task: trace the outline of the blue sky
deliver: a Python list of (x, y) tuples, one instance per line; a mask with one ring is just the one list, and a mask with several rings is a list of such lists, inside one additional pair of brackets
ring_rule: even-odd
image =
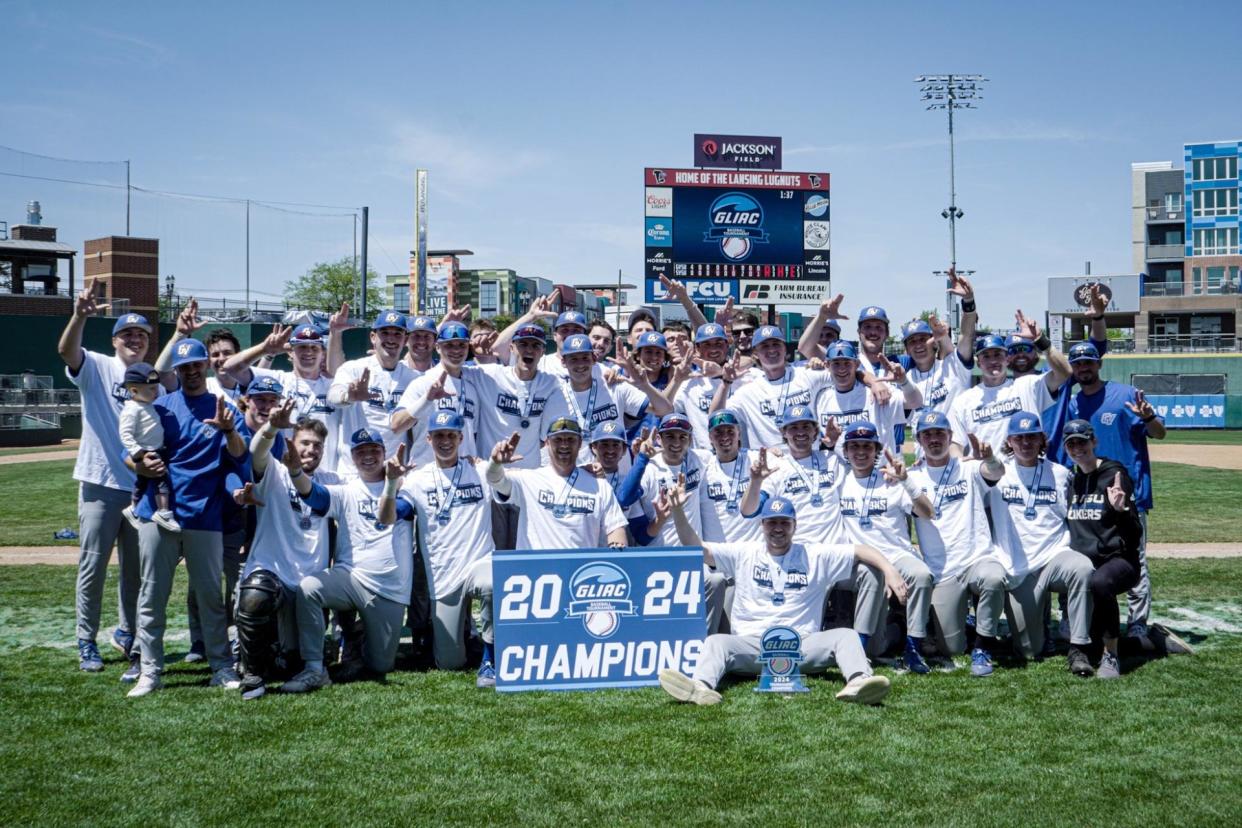
[[(1129, 187), (1131, 161), (1179, 160), (1183, 142), (1242, 137), (1233, 87), (1242, 61), (1226, 44), (1194, 56), (1188, 18), (1160, 3), (904, 4), (784, 3), (370, 3), (128, 4), (0, 2), (7, 37), (0, 94), (0, 144), (63, 159), (132, 160), (134, 184), (153, 189), (274, 201), (371, 207), (371, 262), (382, 274), (404, 270), (412, 236), (413, 170), (430, 169), (430, 246), (474, 249), (466, 266), (503, 267), (568, 283), (642, 277), (642, 167), (690, 165), (694, 131), (784, 136), (785, 168), (832, 173), (832, 279), (853, 313), (863, 304), (883, 304), (897, 320), (944, 302), (932, 270), (947, 266), (947, 144), (944, 113), (923, 111), (914, 77), (921, 73), (978, 72), (991, 78), (979, 109), (958, 118), (959, 263), (974, 270), (983, 321), (1006, 326), (1015, 307), (1042, 313), (1048, 276), (1079, 275), (1088, 259), (1096, 273), (1130, 272)], [(134, 200), (134, 233), (162, 238), (162, 269), (188, 289), (240, 290), (244, 280), (244, 206), (140, 195)], [(353, 218), (301, 216), (255, 207), (251, 227), (251, 288), (278, 295), (283, 282), (318, 260), (353, 252)], [(0, 217), (15, 223), (31, 197), (70, 243), (125, 229), (122, 191), (0, 176)], [(124, 167), (33, 159), (0, 150), (0, 172), (123, 184)], [(1240, 21), (1236, 4), (1200, 3), (1194, 19), (1226, 31)]]

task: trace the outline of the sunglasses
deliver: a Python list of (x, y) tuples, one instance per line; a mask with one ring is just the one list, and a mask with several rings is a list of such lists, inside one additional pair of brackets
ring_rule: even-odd
[(749, 335), (753, 334), (755, 328), (735, 328), (732, 332), (736, 335), (740, 336)]

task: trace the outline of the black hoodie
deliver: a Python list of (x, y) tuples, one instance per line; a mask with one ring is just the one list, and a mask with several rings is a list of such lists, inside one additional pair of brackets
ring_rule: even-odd
[[(1067, 498), (1069, 508), (1067, 520), (1073, 549), (1087, 556), (1097, 567), (1110, 558), (1121, 556), (1138, 569), (1138, 552), (1142, 534), (1142, 527), (1134, 499), (1134, 486), (1125, 468), (1121, 463), (1105, 458), (1099, 458), (1100, 463), (1092, 473), (1085, 473), (1075, 466)], [(1120, 471), (1122, 486), (1127, 494), (1128, 510), (1117, 512), (1108, 502), (1107, 491)]]

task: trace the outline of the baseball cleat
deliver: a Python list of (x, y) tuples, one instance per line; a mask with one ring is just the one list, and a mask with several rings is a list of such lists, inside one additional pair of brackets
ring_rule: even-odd
[(231, 666), (227, 666), (214, 670), (209, 683), (210, 687), (223, 687), (227, 689), (237, 689), (241, 687), (241, 678)]
[(112, 647), (123, 654), (128, 658), (130, 657), (135, 638), (133, 633), (127, 632), (118, 627), (115, 630), (109, 641)]
[(847, 683), (843, 689), (836, 694), (835, 698), (842, 701), (871, 705), (877, 704), (887, 696), (890, 690), (890, 682), (886, 677), (877, 675), (857, 675)]
[(1071, 645), (1067, 654), (1067, 658), (1068, 668), (1071, 673), (1079, 677), (1088, 678), (1094, 674), (1094, 670), (1091, 665), (1090, 661), (1085, 652), (1076, 645)]
[(131, 684), (137, 681), (141, 673), (141, 663), (137, 655), (131, 656), (129, 665), (125, 671), (120, 675), (120, 681), (123, 683)]
[(332, 683), (326, 670), (322, 671), (317, 671), (305, 669), (281, 686), (280, 693), (305, 693), (328, 686)]
[(78, 639), (79, 655), (79, 670), (86, 672), (100, 672), (105, 668), (99, 651), (95, 642), (90, 640)]
[(152, 521), (165, 530), (170, 532), (177, 533), (181, 532), (181, 527), (170, 510), (161, 510), (155, 512), (152, 517)]
[(262, 697), (266, 692), (266, 686), (264, 680), (260, 677), (255, 675), (247, 674), (242, 680), (240, 689), (243, 700), (254, 700)]
[(496, 686), (496, 675), (494, 667), (490, 662), (483, 662), (480, 667), (477, 674), (476, 683), (476, 688), (491, 688)]
[(722, 699), (721, 694), (704, 683), (693, 679), (676, 670), (668, 669), (662, 669), (659, 674), (659, 681), (662, 688), (671, 696), (679, 701), (691, 703), (698, 705), (711, 705), (718, 704)]
[(192, 642), (190, 649), (184, 657), (183, 661), (186, 663), (197, 663), (205, 660), (205, 645), (202, 640)]
[(1154, 639), (1164, 640), (1166, 654), (1179, 654), (1192, 655), (1196, 652), (1190, 644), (1162, 624), (1156, 623), (1149, 626), (1149, 636)]
[(127, 693), (127, 697), (132, 698), (137, 698), (145, 696), (162, 688), (162, 680), (158, 675), (142, 674), (137, 681), (133, 688)]
[(974, 648), (971, 653), (971, 675), (975, 677), (985, 677), (991, 675), (994, 671), (994, 667), (992, 661), (988, 652), (980, 648)]
[(916, 674), (929, 674), (930, 668), (920, 651), (917, 645), (908, 641), (907, 645), (901, 659), (902, 663), (906, 670)]
[(1100, 663), (1095, 674), (1098, 679), (1115, 679), (1121, 676), (1120, 664), (1116, 655), (1104, 649), (1102, 654)]

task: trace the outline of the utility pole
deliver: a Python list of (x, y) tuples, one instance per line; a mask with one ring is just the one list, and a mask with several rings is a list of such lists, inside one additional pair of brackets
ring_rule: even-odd
[(126, 236), (131, 236), (131, 167), (130, 160), (125, 160), (126, 170)]
[[(947, 111), (950, 157), (950, 205), (941, 212), (941, 217), (949, 220), (950, 252), (950, 269), (957, 273), (956, 245), (956, 221), (964, 217), (964, 213), (956, 204), (954, 109), (976, 109), (975, 102), (982, 99), (979, 93), (982, 84), (989, 81), (984, 76), (976, 74), (949, 74), (945, 75), (920, 75), (914, 81), (920, 84), (921, 100), (927, 102), (926, 110), (942, 109)], [(950, 285), (946, 282), (946, 318), (951, 328), (957, 330), (960, 326), (957, 307), (948, 289)]]
[(367, 316), (368, 243), (369, 207), (363, 205), (361, 223), (361, 274), (361, 318), (365, 320)]
[(245, 227), (245, 305), (249, 309), (250, 301), (250, 200), (246, 199)]

